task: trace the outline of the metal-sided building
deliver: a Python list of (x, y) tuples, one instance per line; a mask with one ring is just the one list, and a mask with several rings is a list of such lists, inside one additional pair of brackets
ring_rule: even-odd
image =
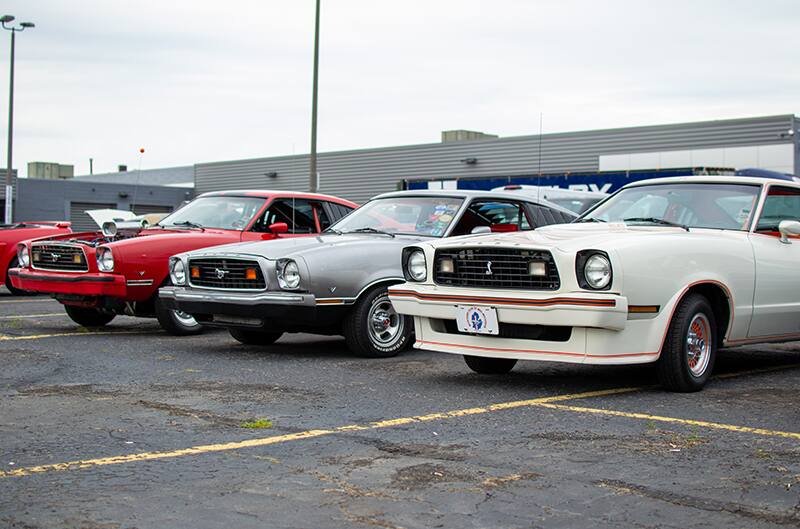
[[(800, 175), (800, 119), (792, 114), (773, 116), (561, 133), (501, 138), (473, 139), (438, 143), (321, 153), (318, 158), (319, 191), (362, 202), (378, 193), (394, 190), (405, 180), (424, 179), (448, 182), (475, 177), (503, 177), (545, 174), (584, 173), (684, 167), (729, 167), (737, 169), (755, 167)], [(309, 158), (308, 154), (195, 164), (195, 193), (228, 189), (259, 188), (286, 190), (306, 190), (308, 186)]]

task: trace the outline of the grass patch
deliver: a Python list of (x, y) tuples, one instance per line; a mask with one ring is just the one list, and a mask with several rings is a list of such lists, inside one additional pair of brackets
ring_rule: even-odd
[(272, 428), (273, 424), (271, 420), (261, 418), (250, 421), (246, 421), (240, 424), (240, 428), (255, 429), (267, 429)]

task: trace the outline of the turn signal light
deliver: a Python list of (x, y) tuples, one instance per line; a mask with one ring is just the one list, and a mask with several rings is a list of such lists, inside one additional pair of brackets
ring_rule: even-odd
[(533, 276), (542, 277), (547, 275), (546, 263), (541, 261), (531, 261), (528, 266), (528, 270), (529, 274)]
[(83, 262), (83, 259), (81, 254), (74, 254), (72, 258), (73, 263), (80, 264)]
[(192, 266), (190, 269), (190, 274), (192, 278), (200, 278), (200, 270), (198, 266)]
[(254, 268), (249, 268), (245, 269), (245, 279), (248, 280), (256, 280), (257, 278), (256, 269)]

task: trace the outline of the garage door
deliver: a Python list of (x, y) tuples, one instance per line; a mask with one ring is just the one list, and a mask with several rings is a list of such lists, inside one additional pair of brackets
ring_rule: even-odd
[(139, 204), (135, 205), (133, 210), (136, 215), (171, 213), (175, 209), (171, 206)]
[(94, 231), (99, 228), (90, 217), (85, 212), (86, 210), (101, 209), (114, 209), (118, 206), (114, 203), (110, 204), (98, 203), (70, 202), (70, 220), (72, 224), (72, 228), (73, 232), (90, 231)]

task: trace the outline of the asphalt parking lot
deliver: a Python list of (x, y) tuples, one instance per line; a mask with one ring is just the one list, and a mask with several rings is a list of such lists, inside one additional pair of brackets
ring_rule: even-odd
[(657, 389), (649, 367), (609, 368), (534, 363), (520, 364), (510, 376), (484, 377), (470, 373), (459, 357), (412, 351), (385, 361), (352, 357), (340, 339), (290, 334), (271, 347), (244, 347), (219, 330), (184, 339), (163, 334), (155, 321), (119, 317), (102, 332), (76, 328), (57, 303), (45, 297), (15, 298), (0, 290), (0, 526), (15, 528), (161, 528), (522, 527), (676, 527), (794, 527), (800, 524), (800, 343), (742, 348), (721, 353), (714, 380), (701, 394), (670, 394)]

